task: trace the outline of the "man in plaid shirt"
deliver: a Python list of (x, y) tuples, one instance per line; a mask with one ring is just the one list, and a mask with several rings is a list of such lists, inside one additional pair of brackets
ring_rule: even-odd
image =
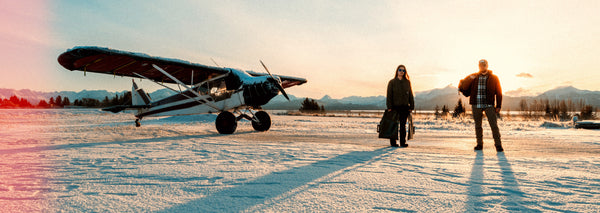
[(483, 132), (482, 125), (483, 111), (485, 113), (491, 128), (497, 152), (504, 152), (501, 142), (499, 130), (497, 123), (497, 114), (501, 111), (502, 97), (502, 92), (498, 77), (488, 70), (488, 64), (487, 60), (483, 59), (479, 61), (479, 72), (470, 75), (461, 81), (460, 88), (461, 90), (468, 91), (466, 96), (470, 96), (470, 104), (472, 105), (472, 109), (476, 132), (477, 144), (474, 148), (476, 150), (482, 150), (483, 146)]

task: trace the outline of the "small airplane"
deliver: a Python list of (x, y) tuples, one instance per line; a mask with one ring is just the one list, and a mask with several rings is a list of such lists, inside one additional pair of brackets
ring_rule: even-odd
[[(222, 134), (233, 134), (237, 127), (237, 121), (244, 119), (250, 120), (254, 129), (258, 131), (268, 131), (271, 125), (271, 120), (268, 113), (260, 110), (262, 105), (266, 104), (281, 92), (285, 98), (290, 100), (284, 89), (292, 86), (304, 84), (307, 80), (302, 78), (279, 75), (272, 75), (262, 61), (259, 61), (268, 73), (261, 73), (230, 68), (208, 66), (175, 59), (155, 57), (140, 53), (128, 52), (101, 47), (87, 46), (80, 46), (67, 50), (58, 57), (58, 62), (67, 69), (73, 71), (91, 72), (119, 76), (124, 76), (149, 80), (177, 93), (164, 99), (153, 101), (143, 89), (139, 88), (132, 78), (132, 105), (120, 105), (108, 107), (102, 110), (116, 113), (128, 109), (136, 110), (135, 115), (135, 125), (140, 128), (143, 117), (162, 116), (177, 116), (212, 113), (219, 113), (215, 122), (217, 131)], [(179, 86), (179, 91), (165, 84), (175, 84)], [(186, 88), (182, 92), (181, 87)]]

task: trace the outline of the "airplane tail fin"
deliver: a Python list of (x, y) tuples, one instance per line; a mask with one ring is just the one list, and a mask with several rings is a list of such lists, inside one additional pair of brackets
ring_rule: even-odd
[(143, 89), (139, 88), (138, 88), (137, 84), (133, 81), (132, 92), (132, 105), (148, 105), (151, 103), (151, 99), (150, 97)]

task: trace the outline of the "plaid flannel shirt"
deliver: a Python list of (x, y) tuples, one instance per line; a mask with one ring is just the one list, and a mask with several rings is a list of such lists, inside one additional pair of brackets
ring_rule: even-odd
[(493, 105), (487, 104), (486, 101), (487, 85), (488, 75), (479, 75), (478, 82), (477, 90), (476, 103), (475, 107), (479, 109), (485, 109), (483, 108), (493, 107)]

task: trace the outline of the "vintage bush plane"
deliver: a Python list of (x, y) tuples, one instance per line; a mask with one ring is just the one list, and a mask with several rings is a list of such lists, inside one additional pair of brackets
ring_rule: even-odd
[[(260, 62), (268, 73), (261, 73), (230, 68), (208, 66), (175, 59), (155, 57), (144, 54), (116, 50), (100, 47), (82, 46), (69, 49), (58, 57), (58, 61), (62, 66), (71, 71), (76, 70), (85, 72), (90, 72), (146, 79), (171, 90), (177, 92), (177, 94), (154, 102), (144, 90), (139, 88), (134, 81), (132, 88), (132, 105), (121, 105), (108, 107), (102, 110), (116, 113), (126, 109), (137, 110), (135, 114), (135, 123), (138, 128), (142, 118), (153, 116), (175, 116), (210, 113), (219, 113), (215, 122), (217, 131), (222, 134), (231, 134), (236, 130), (237, 122), (243, 118), (250, 120), (254, 129), (258, 131), (267, 131), (271, 125), (271, 120), (269, 114), (263, 111), (253, 111), (261, 109), (262, 105), (266, 104), (280, 92), (289, 100), (284, 88), (306, 83), (307, 79), (280, 75), (272, 75), (262, 61)], [(176, 90), (166, 85), (167, 83), (176, 84), (186, 90)]]

